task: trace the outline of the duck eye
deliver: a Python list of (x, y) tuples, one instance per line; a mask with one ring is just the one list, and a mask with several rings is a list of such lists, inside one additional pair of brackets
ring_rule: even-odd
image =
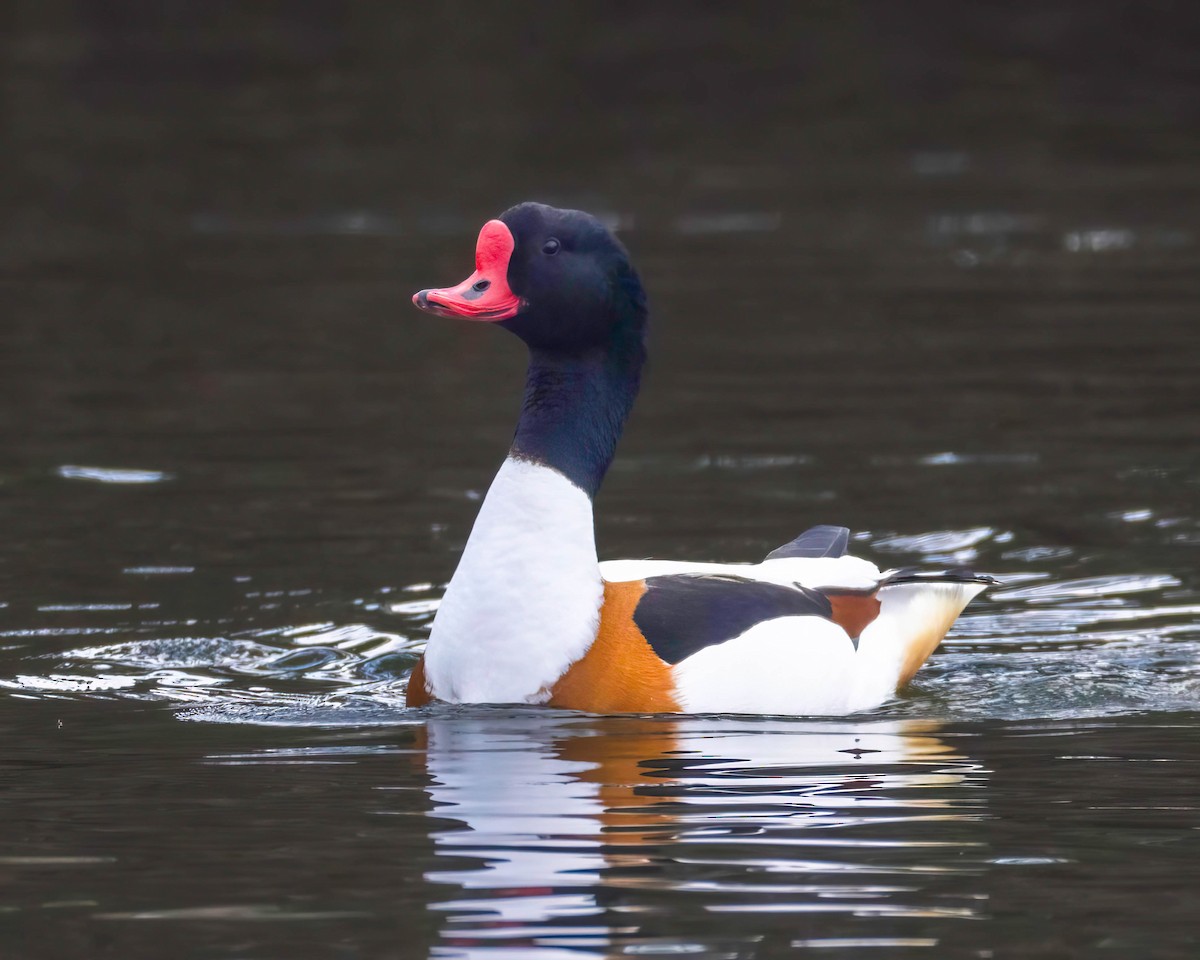
[(553, 256), (560, 250), (560, 242), (555, 238), (551, 237), (546, 240), (542, 248), (542, 252), (547, 256)]

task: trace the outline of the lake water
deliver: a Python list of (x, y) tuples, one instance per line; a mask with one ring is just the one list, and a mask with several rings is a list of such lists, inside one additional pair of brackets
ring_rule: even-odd
[[(6, 86), (0, 342), (0, 791), (0, 955), (15, 957), (227, 958), (520, 957), (1194, 957), (1200, 949), (1200, 134), (1200, 89), (1192, 77), (1196, 16), (1054, 4), (1012, 11), (867, 3), (786, 15), (664, 4), (577, 22), (578, 10), (302, 6), (151, 13), (124, 2), (99, 6), (17, 3), (0, 46)], [(524, 356), (505, 333), (417, 314), (410, 293), (466, 275), (480, 223), (525, 198), (590, 208), (618, 225), (648, 285), (654, 326), (649, 378), (597, 507), (601, 555), (754, 560), (816, 522), (852, 526), (857, 552), (883, 565), (967, 563), (1004, 581), (975, 603), (903, 697), (870, 714), (834, 720), (719, 717), (608, 718), (517, 708), (403, 708), (403, 687), (517, 415)]]

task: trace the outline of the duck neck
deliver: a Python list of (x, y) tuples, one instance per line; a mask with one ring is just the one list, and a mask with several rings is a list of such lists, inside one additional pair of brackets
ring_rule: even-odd
[(523, 407), (509, 457), (541, 464), (559, 472), (593, 499), (614, 457), (616, 446), (637, 394), (644, 354), (640, 341), (635, 344), (569, 354), (531, 349)]
[(424, 669), (429, 692), (438, 699), (460, 702), (541, 702), (572, 662), (582, 657), (596, 637), (603, 590), (594, 537), (592, 500), (608, 467), (637, 390), (642, 358), (640, 339), (635, 350), (624, 354), (614, 351), (566, 355), (532, 351), (523, 410), (510, 453), (487, 493), (456, 571), (441, 603), (426, 652)]

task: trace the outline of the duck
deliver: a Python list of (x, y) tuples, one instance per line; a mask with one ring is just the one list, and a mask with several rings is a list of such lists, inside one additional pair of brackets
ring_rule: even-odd
[(637, 559), (599, 561), (595, 539), (593, 505), (635, 400), (647, 355), (648, 297), (626, 248), (598, 218), (582, 211), (525, 201), (483, 224), (475, 246), (475, 271), (457, 286), (418, 291), (412, 303), (427, 314), (501, 327), (523, 340), (529, 355), (523, 403), (511, 446), (486, 494), (436, 613), (424, 651), (408, 678), (406, 704), (525, 704), (602, 714), (734, 714), (836, 716), (874, 709), (898, 694), (932, 653), (965, 607), (995, 579), (964, 569), (886, 569), (849, 553), (849, 529), (816, 524), (754, 564)]

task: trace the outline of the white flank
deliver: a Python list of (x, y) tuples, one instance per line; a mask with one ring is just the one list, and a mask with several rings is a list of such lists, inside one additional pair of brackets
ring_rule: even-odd
[(840, 715), (876, 708), (894, 695), (900, 683), (934, 650), (964, 608), (986, 584), (941, 582), (888, 585), (879, 590), (880, 614), (860, 636), (857, 649), (842, 628), (819, 617), (784, 617), (757, 624), (737, 638), (704, 649), (680, 662), (673, 670), (680, 704), (688, 712), (725, 712), (794, 715)]
[(596, 636), (603, 590), (595, 548), (591, 499), (561, 474), (545, 466), (511, 458), (502, 465), (485, 498), (456, 571), (440, 605), (425, 654), (425, 672), (432, 696), (448, 702), (495, 703), (541, 702), (546, 698), (548, 688), (585, 652)]
[(852, 641), (840, 627), (822, 618), (788, 616), (757, 624), (735, 639), (702, 649), (674, 667), (678, 701), (687, 713), (746, 713), (791, 715), (842, 715), (855, 709), (850, 700), (857, 663)]

